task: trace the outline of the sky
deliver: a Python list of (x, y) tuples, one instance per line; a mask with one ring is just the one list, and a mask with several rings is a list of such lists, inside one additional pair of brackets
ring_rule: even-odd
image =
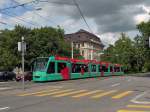
[[(119, 36), (121, 32), (127, 33), (132, 39), (139, 33), (136, 29), (136, 25), (143, 21), (147, 22), (150, 18), (150, 0), (76, 0), (76, 1), (82, 12), (91, 30), (89, 30), (87, 26), (83, 20), (79, 12), (79, 11), (74, 2), (74, 0), (0, 0), (0, 29), (6, 29), (4, 28), (13, 29), (16, 24), (24, 25), (24, 26), (33, 28), (36, 27), (50, 26), (57, 27), (58, 25), (63, 28), (64, 28), (66, 34), (71, 33), (73, 33), (81, 29), (84, 29), (95, 34), (95, 35), (99, 36), (103, 43), (107, 46), (110, 44), (114, 44), (115, 41), (119, 39), (120, 36)], [(25, 4), (23, 3), (27, 3), (27, 4), (19, 6), (16, 5)], [(5, 9), (9, 7), (13, 8)], [(16, 7), (12, 7), (14, 6), (18, 6)]]

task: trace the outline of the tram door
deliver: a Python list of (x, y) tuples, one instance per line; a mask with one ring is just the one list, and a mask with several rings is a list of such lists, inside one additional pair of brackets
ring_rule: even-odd
[(104, 76), (104, 66), (106, 65), (100, 65), (100, 76)]
[(114, 70), (112, 64), (110, 67), (110, 71), (111, 75), (114, 75)]
[(69, 70), (69, 68), (66, 62), (59, 62), (58, 65), (58, 73), (60, 73), (63, 79), (64, 80), (68, 80), (70, 77), (69, 73), (70, 75)]
[(98, 65), (98, 71), (100, 76), (102, 76), (103, 75), (102, 70), (102, 65), (100, 65), (102, 64)]

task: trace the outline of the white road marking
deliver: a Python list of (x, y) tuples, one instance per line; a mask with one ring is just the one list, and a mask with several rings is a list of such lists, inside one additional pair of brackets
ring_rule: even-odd
[(0, 87), (0, 90), (4, 90), (11, 89), (10, 87)]
[(146, 101), (138, 101), (138, 99), (142, 97), (147, 94), (148, 94), (149, 91), (146, 91), (141, 94), (134, 97), (131, 101), (132, 102), (138, 104), (150, 104), (150, 102)]
[(9, 82), (0, 82), (0, 84), (7, 83)]
[(7, 87), (3, 87), (1, 88), (0, 89), (1, 90), (3, 90), (12, 89)]
[(110, 86), (113, 87), (120, 85), (120, 83), (117, 83), (112, 85)]
[(129, 82), (132, 80), (130, 79), (126, 80)]
[(63, 86), (49, 86), (47, 87), (58, 88), (63, 88)]
[(0, 107), (0, 111), (5, 110), (10, 108), (8, 107), (2, 107), (1, 109)]

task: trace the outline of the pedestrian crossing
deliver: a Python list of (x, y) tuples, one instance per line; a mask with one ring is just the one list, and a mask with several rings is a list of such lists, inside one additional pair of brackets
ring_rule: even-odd
[(117, 111), (118, 112), (150, 112), (150, 105), (142, 105), (138, 104), (138, 105), (133, 104), (135, 105), (131, 104), (133, 105), (128, 105), (127, 104), (126, 109), (122, 109)]
[(103, 97), (108, 97), (115, 100), (122, 99), (126, 97), (128, 97), (133, 94), (133, 91), (129, 91), (115, 90), (101, 90), (99, 89), (95, 90), (79, 89), (74, 89), (70, 88), (66, 89), (62, 88), (50, 88), (48, 89), (39, 91), (31, 92), (27, 92), (16, 94), (16, 96), (24, 97), (27, 96), (42, 97), (51, 97), (58, 98), (63, 97), (78, 98), (85, 98), (83, 97), (93, 99), (99, 99)]
[(103, 92), (95, 95), (90, 98), (96, 99), (101, 98), (101, 97), (109, 95), (113, 93), (117, 92), (117, 90), (110, 90), (112, 91)]
[(77, 90), (79, 91), (75, 91), (66, 93), (59, 94), (52, 97), (61, 97), (70, 95), (80, 93), (88, 91), (86, 90)]
[(112, 97), (112, 99), (118, 99), (123, 98), (123, 97), (128, 95), (134, 92), (132, 91), (126, 91), (124, 92)]
[(95, 91), (86, 92), (72, 96), (74, 98), (78, 98), (89, 95), (102, 91), (103, 90), (93, 90)]

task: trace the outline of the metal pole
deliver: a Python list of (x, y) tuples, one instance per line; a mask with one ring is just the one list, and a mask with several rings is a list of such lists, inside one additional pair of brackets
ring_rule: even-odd
[(148, 44), (150, 49), (150, 36), (148, 39)]
[(25, 90), (25, 86), (24, 75), (24, 46), (25, 48), (24, 43), (24, 37), (20, 38), (22, 39), (22, 45), (21, 43), (22, 53), (22, 82), (23, 90)]
[(93, 60), (93, 47), (92, 45), (91, 56), (91, 60)]
[(73, 55), (74, 54), (73, 47), (73, 40), (71, 44), (72, 50), (71, 54), (72, 53), (72, 60), (74, 56)]

